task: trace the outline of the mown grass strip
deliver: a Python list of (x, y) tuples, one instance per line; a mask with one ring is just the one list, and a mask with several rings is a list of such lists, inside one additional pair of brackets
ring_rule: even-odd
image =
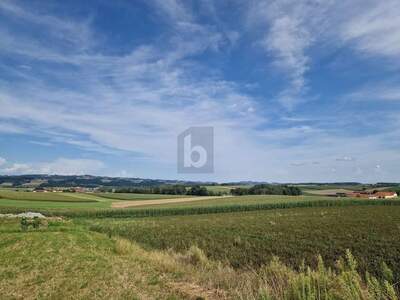
[[(315, 200), (297, 202), (267, 203), (244, 205), (208, 206), (202, 207), (188, 207), (155, 209), (115, 209), (77, 210), (42, 210), (44, 209), (34, 210), (49, 216), (62, 216), (74, 218), (78, 218), (82, 217), (87, 218), (133, 218), (153, 217), (164, 216), (187, 215), (193, 215), (219, 213), (241, 212), (263, 210), (281, 209), (290, 208), (325, 207), (355, 206), (374, 205), (382, 205), (386, 206), (395, 205), (400, 205), (400, 200), (367, 200), (345, 199), (340, 199), (336, 200)], [(27, 209), (19, 208), (0, 208), (0, 213), (18, 213), (27, 211)]]

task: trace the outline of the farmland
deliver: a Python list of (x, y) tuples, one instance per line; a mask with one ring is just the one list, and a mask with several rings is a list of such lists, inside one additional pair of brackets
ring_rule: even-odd
[[(104, 209), (111, 208), (112, 204), (122, 201), (139, 201), (152, 200), (177, 199), (183, 196), (175, 195), (142, 194), (107, 193), (55, 193), (51, 192), (43, 193), (44, 192), (37, 193), (26, 191), (20, 191), (8, 189), (2, 189), (0, 192), (0, 209), (8, 207), (32, 209), (96, 209), (100, 208)], [(188, 198), (191, 196), (184, 196), (184, 197)]]
[[(400, 280), (400, 243), (398, 237), (400, 230), (400, 200), (367, 200), (313, 196), (286, 196), (258, 195), (234, 197), (197, 197), (192, 200), (169, 195), (108, 193), (32, 193), (20, 191), (1, 190), (0, 213), (32, 210), (56, 217), (47, 227), (23, 232), (17, 220), (0, 218), (0, 293), (8, 298), (29, 298), (28, 291), (35, 298), (61, 298), (195, 299), (199, 297), (207, 299), (259, 299), (266, 287), (271, 299), (303, 299), (307, 297), (291, 297), (303, 289), (296, 284), (309, 276), (335, 283), (322, 288), (328, 293), (339, 293), (344, 269), (337, 268), (337, 260), (347, 254), (348, 268), (353, 268), (351, 252), (358, 263), (357, 270), (352, 271), (355, 280), (364, 294), (377, 289), (382, 293), (392, 293), (391, 286), (385, 288), (383, 280)], [(375, 276), (380, 283), (372, 288), (364, 280), (366, 271)], [(283, 272), (286, 277), (279, 280), (279, 288), (271, 284), (274, 272)], [(134, 208), (112, 209), (114, 203), (142, 204)], [(321, 258), (326, 266), (337, 271), (331, 273), (321, 272)], [(394, 278), (387, 277), (386, 267), (394, 270)], [(316, 271), (308, 273), (301, 267), (303, 263)], [(178, 199), (186, 202), (166, 203)], [(158, 205), (148, 205), (149, 201), (156, 201)]]
[[(7, 190), (0, 190), (0, 208), (13, 207), (31, 209), (99, 209), (97, 208), (106, 209), (110, 208), (115, 204), (134, 201), (136, 207), (143, 209), (158, 208), (156, 209), (172, 208), (218, 207), (240, 205), (271, 204), (278, 203), (289, 203), (322, 200), (332, 200), (332, 198), (311, 196), (286, 196), (260, 195), (233, 197), (196, 197), (184, 195), (143, 194), (121, 193), (37, 193), (21, 191)], [(154, 202), (150, 200), (160, 200)], [(164, 204), (162, 200), (167, 200)], [(150, 205), (147, 203), (154, 203)]]
[(183, 198), (183, 197), (187, 198), (189, 196), (183, 195), (176, 195), (156, 194), (144, 194), (124, 193), (96, 193), (95, 195), (98, 197), (107, 198), (105, 199), (122, 200), (129, 200), (133, 201), (140, 200), (147, 200), (162, 199)]
[(6, 199), (26, 201), (41, 201), (64, 202), (96, 202), (95, 198), (89, 196), (85, 194), (65, 193), (39, 193), (19, 191), (14, 191), (0, 190), (0, 199)]
[(293, 209), (222, 214), (213, 214), (197, 216), (180, 216), (131, 220), (122, 220), (104, 219), (90, 222), (92, 230), (113, 234), (135, 241), (148, 248), (155, 249), (167, 249), (172, 248), (178, 251), (184, 251), (195, 245), (204, 250), (207, 255), (216, 260), (228, 261), (233, 267), (258, 267), (269, 262), (273, 256), (278, 256), (286, 263), (292, 266), (299, 266), (304, 258), (307, 264), (315, 265), (315, 258), (318, 253), (332, 266), (340, 254), (344, 253), (346, 249), (350, 249), (359, 260), (361, 269), (372, 271), (379, 269), (378, 265), (382, 260), (387, 262), (399, 275), (400, 269), (400, 263), (397, 259), (400, 255), (400, 227), (395, 224), (400, 224), (400, 207), (368, 206), (360, 207), (336, 207)]

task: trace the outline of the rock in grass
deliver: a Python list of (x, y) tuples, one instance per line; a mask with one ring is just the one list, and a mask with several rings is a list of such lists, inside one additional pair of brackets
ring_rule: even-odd
[(46, 218), (43, 214), (39, 213), (31, 212), (27, 212), (25, 213), (21, 213), (17, 215), (17, 217), (21, 217), (32, 218), (36, 217), (41, 218)]
[(22, 217), (28, 218), (32, 218), (36, 217), (41, 218), (46, 218), (43, 214), (34, 212), (25, 212), (27, 213), (13, 214), (0, 214), (0, 218), (24, 218)]

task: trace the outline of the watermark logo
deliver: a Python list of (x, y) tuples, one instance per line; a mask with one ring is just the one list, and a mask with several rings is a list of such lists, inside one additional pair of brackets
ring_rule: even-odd
[(177, 161), (178, 165), (178, 173), (212, 173), (214, 170), (214, 131), (213, 127), (191, 127), (178, 135), (177, 145), (178, 153)]

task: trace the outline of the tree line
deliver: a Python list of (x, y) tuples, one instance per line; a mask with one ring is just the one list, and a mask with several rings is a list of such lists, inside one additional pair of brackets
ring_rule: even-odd
[(294, 186), (284, 185), (259, 184), (249, 188), (242, 188), (242, 187), (231, 189), (231, 194), (236, 196), (247, 195), (293, 195), (293, 196), (302, 194), (302, 192), (300, 188)]
[(165, 185), (161, 186), (139, 187), (131, 187), (108, 189), (100, 189), (105, 192), (124, 193), (149, 194), (159, 194), (176, 195), (211, 196), (220, 196), (226, 194), (221, 192), (215, 192), (207, 189), (206, 187), (198, 185), (189, 186), (181, 185)]

